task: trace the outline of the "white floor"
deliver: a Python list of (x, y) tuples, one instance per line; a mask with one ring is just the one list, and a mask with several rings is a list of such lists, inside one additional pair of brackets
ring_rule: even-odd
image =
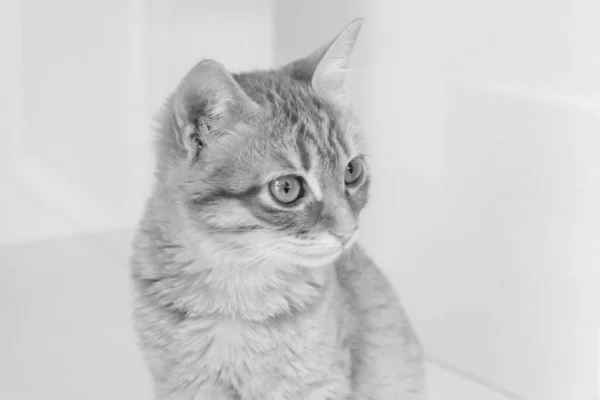
[[(149, 380), (138, 354), (130, 327), (129, 286), (127, 263), (131, 230), (72, 234), (75, 228), (58, 216), (53, 215), (24, 190), (14, 189), (1, 197), (0, 212), (0, 345), (0, 399), (29, 400), (42, 398), (67, 400), (148, 399), (152, 398)], [(454, 373), (450, 369), (430, 364), (429, 369), (431, 400), (506, 400), (507, 398)]]

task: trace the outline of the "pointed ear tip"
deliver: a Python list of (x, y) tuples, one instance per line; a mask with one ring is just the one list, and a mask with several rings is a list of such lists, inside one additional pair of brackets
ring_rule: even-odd
[(193, 69), (200, 69), (219, 70), (226, 70), (225, 66), (221, 63), (213, 59), (204, 59), (196, 64)]
[(361, 17), (359, 17), (354, 19), (348, 24), (347, 29), (358, 30), (361, 28), (364, 21), (365, 20)]
[(204, 59), (193, 66), (180, 82), (179, 89), (188, 88), (191, 86), (196, 87), (201, 83), (206, 82), (206, 77), (210, 76), (215, 77), (222, 77), (227, 76), (230, 74), (223, 64), (213, 59)]
[(183, 97), (187, 96), (192, 91), (197, 93), (200, 88), (204, 87), (209, 80), (207, 80), (208, 75), (213, 77), (223, 75), (226, 70), (222, 64), (212, 59), (203, 59), (194, 65), (181, 80), (174, 94), (173, 99), (176, 105), (184, 101)]
[(338, 38), (352, 38), (352, 40), (356, 40), (360, 32), (362, 27), (363, 19), (361, 18), (357, 18), (353, 20), (342, 30), (343, 31), (339, 34)]

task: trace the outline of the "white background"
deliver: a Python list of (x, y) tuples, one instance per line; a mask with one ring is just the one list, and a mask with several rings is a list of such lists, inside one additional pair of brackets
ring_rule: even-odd
[(531, 400), (598, 400), (599, 348), (600, 184), (600, 3), (590, 0), (420, 1), (330, 1), (70, 0), (0, 1), (0, 118), (0, 179), (0, 313), (5, 317), (0, 324), (0, 398), (121, 399), (150, 398), (149, 384), (129, 332), (126, 264), (129, 239), (152, 179), (151, 121), (153, 113), (187, 70), (201, 58), (215, 58), (234, 71), (275, 66), (312, 51), (358, 15), (367, 18), (356, 49), (350, 86), (356, 108), (366, 127), (374, 179), (371, 205), (363, 217), (362, 240), (396, 286), (429, 353), (434, 398), (469, 400), (519, 398)]

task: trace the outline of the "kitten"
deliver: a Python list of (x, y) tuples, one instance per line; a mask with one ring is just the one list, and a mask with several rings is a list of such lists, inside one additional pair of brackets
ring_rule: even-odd
[(156, 184), (134, 242), (132, 273), (136, 293), (135, 321), (141, 347), (155, 383), (156, 399), (255, 400), (421, 399), (425, 390), (421, 348), (407, 317), (387, 280), (355, 241), (359, 214), (368, 201), (369, 169), (361, 150), (361, 129), (349, 110), (344, 84), (350, 56), (362, 23), (356, 19), (332, 41), (308, 56), (276, 70), (232, 75), (216, 61), (203, 61), (192, 68), (166, 103), (159, 121)]

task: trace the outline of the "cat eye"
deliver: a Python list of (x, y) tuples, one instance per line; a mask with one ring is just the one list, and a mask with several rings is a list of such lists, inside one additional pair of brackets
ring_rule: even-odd
[(269, 185), (270, 192), (273, 198), (280, 203), (285, 205), (289, 205), (295, 202), (304, 196), (304, 190), (301, 178), (291, 175), (275, 178)]
[(363, 164), (361, 158), (356, 158), (351, 160), (346, 167), (344, 179), (346, 185), (351, 185), (357, 183), (361, 177), (363, 173)]

